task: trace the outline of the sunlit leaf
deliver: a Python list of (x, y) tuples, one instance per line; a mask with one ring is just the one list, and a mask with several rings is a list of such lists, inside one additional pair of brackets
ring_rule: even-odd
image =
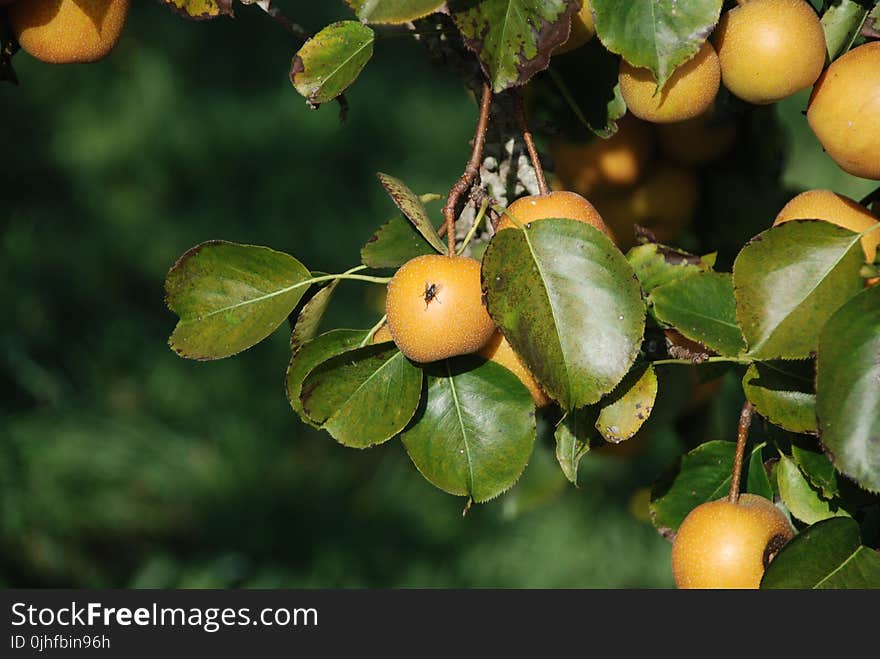
[(494, 362), (467, 358), (457, 358), (436, 363), (427, 367), (427, 391), (425, 401), (408, 428), (402, 435), (404, 447), (421, 474), (435, 486), (451, 494), (471, 497), (476, 503), (492, 499), (508, 489), (516, 482), (528, 462), (536, 436), (536, 425), (533, 401), (529, 392), (514, 374)]
[(305, 415), (343, 445), (356, 448), (364, 448), (387, 441), (404, 429), (417, 409), (422, 393), (423, 370), (413, 364), (390, 342), (347, 351), (329, 359), (311, 370), (302, 384), (300, 398)]
[(263, 340), (285, 321), (310, 284), (311, 274), (302, 264), (291, 256), (268, 248), (217, 241), (212, 241), (200, 245), (185, 253), (171, 269), (166, 277), (166, 301), (169, 309), (179, 316), (179, 320), (169, 340), (170, 347), (183, 357), (204, 360), (224, 358), (242, 351)]
[(327, 26), (306, 42), (291, 61), (290, 79), (295, 88), (311, 105), (316, 106), (334, 99), (344, 92), (356, 79), (372, 56), (375, 33), (368, 27), (356, 21), (342, 21)]
[(694, 56), (711, 33), (719, 19), (723, 0), (626, 0), (593, 0), (591, 6), (595, 15), (597, 33), (602, 42), (610, 51), (621, 55), (633, 66), (651, 69), (660, 85), (664, 84), (676, 68)]
[(515, 350), (548, 394), (568, 410), (595, 403), (618, 384), (633, 364), (643, 337), (645, 318), (645, 306), (634, 272), (621, 253), (602, 232), (582, 222), (562, 219), (544, 219), (523, 230), (506, 229), (494, 236), (483, 258), (482, 280), (490, 314)]
[(858, 234), (824, 221), (798, 220), (787, 222), (763, 232), (748, 242), (736, 258), (733, 270), (737, 320), (748, 345), (748, 354), (757, 359), (806, 359), (816, 352), (820, 332), (824, 324), (840, 306), (863, 289), (864, 281), (858, 274), (865, 259)]

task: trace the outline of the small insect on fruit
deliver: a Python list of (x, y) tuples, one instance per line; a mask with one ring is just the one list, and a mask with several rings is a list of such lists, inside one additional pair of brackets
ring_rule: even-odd
[(425, 286), (424, 294), (425, 308), (427, 310), (430, 303), (435, 300), (440, 304), (440, 299), (437, 297), (440, 287), (438, 284), (430, 284), (426, 281)]

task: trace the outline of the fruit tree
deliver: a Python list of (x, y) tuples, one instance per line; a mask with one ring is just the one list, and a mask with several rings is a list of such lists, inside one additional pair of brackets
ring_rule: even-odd
[[(657, 418), (676, 419), (715, 394), (721, 378), (735, 383), (742, 415), (721, 437), (696, 437), (655, 481), (646, 505), (655, 528), (671, 541), (676, 585), (700, 588), (880, 588), (880, 220), (880, 3), (873, 0), (467, 0), (346, 0), (351, 18), (322, 27), (298, 24), (295, 0), (159, 0), (184, 18), (229, 20), (235, 12), (265, 12), (267, 29), (284, 29), (294, 41), (288, 74), (292, 86), (316, 112), (357, 112), (345, 96), (389, 38), (414, 40), (438, 67), (457, 76), (474, 101), (474, 140), (462, 145), (461, 170), (447, 173), (450, 191), (411, 190), (399, 170), (376, 175), (396, 216), (378, 226), (343, 273), (324, 273), (270, 247), (211, 240), (194, 246), (169, 268), (165, 284), (167, 307), (178, 317), (168, 344), (183, 359), (214, 360), (234, 357), (284, 327), (291, 337), (284, 389), (294, 414), (347, 448), (363, 449), (400, 441), (418, 472), (434, 486), (472, 505), (490, 503), (526, 476), (535, 451), (550, 451), (573, 488), (584, 456), (645, 440)], [(4, 0), (0, 9), (0, 78), (13, 81), (18, 48), (48, 65), (92, 61), (112, 55), (130, 10), (128, 0)], [(775, 104), (799, 102), (798, 129), (819, 142), (839, 176), (762, 205), (760, 180), (779, 179), (779, 144), (769, 137)], [(384, 310), (355, 327), (329, 328), (322, 322), (339, 286), (380, 287), (386, 294)], [(730, 222), (730, 209), (751, 208), (748, 226)], [(719, 191), (714, 205), (703, 198), (710, 172)]]

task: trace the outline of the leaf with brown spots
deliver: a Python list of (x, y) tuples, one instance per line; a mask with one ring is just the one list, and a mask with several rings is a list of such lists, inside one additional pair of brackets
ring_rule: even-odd
[(577, 0), (451, 0), (447, 6), (468, 47), (477, 54), (495, 93), (524, 84), (535, 74), (547, 68), (552, 51), (569, 37), (572, 15), (580, 8), (581, 2)]

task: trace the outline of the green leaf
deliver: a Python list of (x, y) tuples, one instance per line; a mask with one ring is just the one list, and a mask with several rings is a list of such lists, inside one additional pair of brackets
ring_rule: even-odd
[(549, 89), (551, 95), (547, 108), (554, 124), (567, 128), (570, 123), (580, 130), (570, 131), (575, 134), (582, 133), (584, 129), (606, 139), (617, 132), (617, 120), (625, 115), (627, 108), (620, 91), (618, 58), (605, 49), (598, 40), (594, 39), (583, 46), (561, 56), (554, 57), (549, 72), (552, 85)]
[(621, 55), (633, 66), (650, 69), (661, 87), (666, 82), (676, 68), (693, 57), (712, 32), (720, 17), (722, 0), (629, 0), (593, 0), (591, 6), (595, 16), (597, 33), (602, 42), (611, 52)]
[(733, 442), (716, 440), (702, 444), (680, 458), (678, 462), (657, 481), (652, 488), (650, 509), (652, 520), (656, 528), (665, 535), (674, 534), (686, 516), (697, 506), (703, 503), (720, 499), (729, 493), (734, 460), (735, 446)]
[(814, 434), (818, 432), (817, 427), (813, 378), (813, 362), (793, 362), (771, 361), (760, 363), (754, 363), (749, 366), (742, 380), (743, 389), (746, 396), (760, 415), (772, 423), (792, 432)]
[(812, 450), (793, 444), (791, 448), (793, 459), (812, 485), (820, 490), (823, 498), (830, 499), (839, 493), (839, 487), (837, 479), (837, 473), (833, 465), (827, 456), (820, 452)]
[(820, 522), (801, 532), (784, 547), (766, 569), (761, 584), (761, 589), (880, 589), (880, 553), (862, 545), (858, 524), (852, 519), (834, 518)]
[(289, 255), (262, 247), (218, 241), (210, 241), (197, 246), (185, 253), (170, 270), (166, 279), (166, 304), (180, 318), (169, 340), (170, 347), (183, 357), (202, 360), (218, 359), (230, 356), (249, 348), (267, 337), (288, 317), (311, 283), (311, 273), (298, 261)]
[(199, 20), (215, 18), (224, 15), (233, 16), (233, 0), (160, 0), (160, 2), (177, 13), (187, 18)]
[(362, 263), (372, 268), (397, 268), (413, 258), (424, 255), (436, 253), (434, 249), (414, 228), (412, 224), (402, 216), (397, 216), (382, 226), (361, 249), (361, 255)]
[(834, 516), (849, 516), (846, 512), (822, 497), (810, 484), (793, 460), (782, 454), (775, 468), (781, 498), (793, 516), (807, 524), (811, 524)]
[(342, 353), (358, 347), (368, 334), (367, 330), (359, 330), (337, 329), (325, 333), (305, 343), (298, 347), (294, 346), (285, 379), (286, 395), (291, 406), (297, 413), (303, 422), (316, 427), (320, 427), (305, 414), (300, 398), (303, 382), (308, 374), (317, 366)]
[(403, 430), (416, 412), (422, 393), (423, 372), (390, 343), (359, 348), (342, 353), (320, 364), (309, 373), (303, 382), (300, 397), (305, 415), (343, 445), (356, 448), (364, 448), (385, 442)]
[(863, 291), (838, 310), (827, 323), (820, 337), (817, 361), (816, 389), (817, 395), (816, 407), (821, 440), (839, 471), (857, 481), (863, 488), (876, 493), (880, 492), (880, 284)]
[(470, 497), (476, 502), (488, 501), (510, 488), (517, 480), (528, 462), (536, 436), (536, 424), (533, 401), (528, 391), (515, 375), (500, 365), (469, 357), (441, 361), (427, 366), (427, 394), (423, 405), (402, 437), (404, 447), (420, 473), (436, 487), (451, 494)]
[(440, 239), (433, 225), (421, 199), (416, 195), (399, 179), (380, 172), (377, 176), (380, 182), (398, 208), (410, 221), (419, 233), (438, 253), (445, 254), (446, 248)]
[(661, 323), (674, 328), (685, 337), (701, 344), (721, 355), (734, 357), (744, 349), (744, 342), (736, 318), (732, 276), (727, 273), (703, 272), (679, 279), (654, 289), (650, 292), (649, 302), (652, 306), (655, 318)]
[(571, 412), (560, 422), (555, 431), (556, 447), (556, 458), (565, 476), (572, 484), (577, 485), (579, 461), (590, 451), (590, 438), (596, 435), (595, 423), (597, 414), (594, 408), (583, 408)]
[(524, 84), (536, 73), (547, 68), (553, 50), (567, 40), (570, 32), (571, 17), (579, 9), (580, 3), (576, 0), (451, 0), (448, 4), (450, 12), (468, 47), (477, 55), (495, 93)]
[(332, 298), (334, 292), (340, 281), (339, 279), (335, 279), (316, 292), (301, 308), (295, 322), (291, 335), (291, 346), (293, 350), (317, 336), (320, 324)]
[(431, 14), (441, 8), (446, 0), (346, 0), (347, 4), (354, 10), (362, 21), (375, 24), (403, 24)]
[(482, 284), (490, 314), (515, 350), (548, 394), (568, 410), (595, 403), (617, 385), (632, 366), (642, 341), (645, 323), (645, 306), (634, 272), (621, 253), (603, 233), (586, 223), (564, 219), (544, 219), (523, 230), (504, 229), (494, 236), (483, 258)]
[(633, 268), (646, 294), (650, 294), (655, 288), (698, 273), (711, 271), (712, 265), (707, 257), (700, 257), (678, 249), (655, 243), (649, 243), (631, 248), (626, 257)]
[(797, 220), (787, 222), (763, 232), (748, 242), (736, 258), (733, 271), (737, 320), (748, 345), (749, 355), (757, 359), (805, 359), (816, 351), (820, 332), (824, 324), (838, 308), (864, 288), (859, 273), (864, 257), (858, 234), (824, 221), (810, 220)]
[(334, 99), (344, 92), (357, 78), (364, 67), (372, 56), (375, 34), (370, 28), (356, 21), (342, 21), (327, 26), (306, 42), (293, 58), (290, 73), (290, 79), (295, 88), (313, 107)]
[(824, 29), (829, 60), (832, 61), (850, 49), (858, 36), (869, 10), (862, 2), (855, 0), (836, 0), (834, 4), (830, 5), (821, 18), (821, 22)]
[(773, 489), (771, 485), (763, 462), (762, 453), (766, 443), (761, 443), (752, 450), (749, 459), (747, 475), (747, 482), (746, 491), (752, 494), (756, 494), (772, 501), (774, 497)]
[(633, 369), (607, 398), (602, 407), (595, 425), (606, 441), (613, 443), (618, 443), (629, 439), (634, 436), (651, 414), (657, 394), (658, 386), (653, 366), (642, 367)]

